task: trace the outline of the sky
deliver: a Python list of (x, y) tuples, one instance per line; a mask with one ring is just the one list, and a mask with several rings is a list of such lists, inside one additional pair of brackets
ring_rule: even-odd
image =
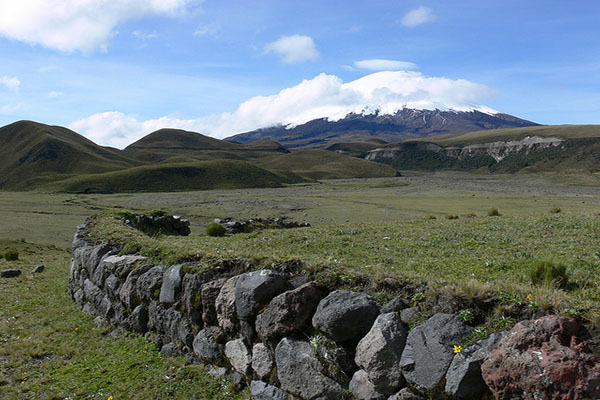
[(543, 124), (600, 124), (600, 1), (508, 0), (460, 0), (446, 1), (378, 0), (365, 1), (191, 0), (0, 0), (0, 126), (24, 119), (68, 127), (102, 145), (122, 148), (158, 128), (169, 127), (191, 130), (219, 138), (275, 124), (294, 126), (315, 118), (339, 119), (350, 112), (393, 112), (401, 107), (502, 112)]

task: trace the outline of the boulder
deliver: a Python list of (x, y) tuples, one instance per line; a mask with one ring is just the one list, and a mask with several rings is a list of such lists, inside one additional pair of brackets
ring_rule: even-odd
[(273, 298), (269, 304), (268, 308), (257, 317), (256, 322), (256, 329), (259, 335), (266, 340), (277, 340), (284, 336), (288, 336), (309, 326), (311, 322), (311, 318), (315, 311), (320, 301), (326, 294), (325, 288), (319, 287), (315, 282), (310, 282), (295, 289), (287, 291)]
[(126, 279), (120, 290), (119, 297), (122, 303), (130, 310), (133, 310), (141, 302), (137, 293), (136, 286), (137, 281), (139, 277), (149, 270), (154, 266), (150, 264), (146, 264), (135, 268), (128, 274)]
[(356, 351), (355, 361), (358, 366), (362, 367), (368, 375), (370, 381), (374, 387), (374, 390), (385, 395), (389, 395), (393, 393), (405, 383), (400, 368), (398, 368), (406, 342), (408, 332), (408, 328), (400, 319), (397, 313), (391, 312), (378, 316), (370, 330), (361, 340), (358, 344)]
[(223, 359), (223, 347), (221, 343), (224, 339), (223, 332), (217, 327), (209, 327), (200, 331), (195, 337), (193, 343), (193, 349), (196, 354), (201, 360), (209, 362), (217, 362)]
[(33, 274), (37, 274), (41, 273), (45, 270), (45, 266), (42, 264), (35, 266), (34, 269), (30, 272)]
[(163, 266), (154, 266), (144, 273), (137, 279), (136, 288), (139, 297), (142, 301), (149, 302), (158, 299), (158, 293), (162, 285), (163, 277), (165, 271), (167, 267)]
[(144, 333), (147, 331), (148, 321), (148, 309), (144, 304), (140, 304), (133, 310), (128, 319), (129, 325), (132, 329), (140, 333)]
[(356, 341), (363, 337), (370, 329), (379, 312), (379, 308), (377, 303), (369, 294), (340, 290), (336, 290), (320, 301), (316, 311), (312, 319), (312, 323), (314, 327), (332, 339), (337, 342)]
[(408, 388), (404, 388), (399, 391), (399, 392), (388, 398), (388, 400), (426, 400), (422, 396), (415, 394), (409, 389)]
[(164, 274), (160, 291), (159, 301), (164, 304), (170, 304), (174, 303), (181, 288), (182, 276), (181, 277), (182, 272), (181, 269), (182, 265), (174, 265), (169, 268)]
[(331, 399), (340, 398), (344, 390), (341, 385), (336, 382), (322, 373), (323, 368), (308, 342), (290, 338), (283, 338), (276, 347), (275, 354), (277, 369), (277, 374), (282, 389), (294, 395), (308, 400), (319, 399)]
[(177, 357), (179, 354), (179, 350), (176, 344), (171, 342), (166, 344), (162, 346), (160, 351), (163, 356), (166, 357)]
[(239, 327), (239, 323), (236, 310), (236, 301), (235, 288), (240, 276), (236, 276), (227, 280), (221, 289), (215, 301), (215, 306), (218, 324), (226, 333), (231, 334), (235, 332)]
[(0, 277), (3, 278), (12, 278), (17, 277), (21, 275), (21, 270), (17, 269), (7, 269), (0, 272)]
[(102, 268), (108, 274), (112, 274), (116, 276), (121, 280), (125, 280), (127, 276), (130, 272), (132, 270), (132, 266), (139, 261), (146, 260), (146, 257), (135, 255), (125, 255), (121, 256), (115, 255), (108, 255), (102, 259), (101, 264)]
[(400, 366), (407, 382), (421, 391), (430, 391), (437, 387), (445, 376), (453, 356), (453, 345), (460, 343), (461, 339), (470, 333), (470, 329), (460, 321), (456, 315), (439, 313), (431, 317), (423, 324), (411, 330), (407, 338), (406, 345), (401, 357)]
[(237, 282), (235, 288), (235, 302), (237, 314), (239, 320), (252, 321), (260, 309), (268, 304), (272, 298), (286, 290), (289, 287), (287, 281), (282, 274), (266, 269), (241, 274)]
[(409, 305), (399, 296), (393, 299), (384, 305), (381, 309), (381, 313), (385, 313), (396, 312), (398, 313), (405, 309), (409, 308)]
[(264, 379), (269, 376), (273, 368), (274, 363), (272, 354), (270, 350), (262, 343), (256, 343), (252, 349), (252, 360), (251, 364), (252, 368), (256, 374), (260, 379)]
[(342, 347), (334, 341), (326, 337), (317, 335), (311, 339), (311, 346), (316, 349), (318, 356), (324, 367), (323, 373), (327, 376), (338, 382), (349, 382), (352, 376), (358, 368), (354, 361), (355, 353), (354, 348)]
[(220, 292), (222, 287), (226, 283), (227, 279), (223, 278), (206, 283), (201, 286), (202, 316), (202, 320), (205, 326), (216, 325), (217, 323), (217, 317), (215, 305), (216, 299)]
[(189, 273), (184, 275), (182, 282), (182, 291), (181, 300), (185, 314), (195, 324), (202, 327), (202, 307), (201, 288), (204, 283), (204, 278), (202, 274), (197, 274)]
[(84, 280), (83, 292), (84, 290), (85, 299), (92, 304), (96, 309), (100, 304), (105, 294), (95, 285), (88, 279)]
[(173, 342), (180, 342), (184, 345), (190, 348), (193, 346), (194, 335), (192, 326), (188, 319), (183, 316), (182, 313), (172, 308), (170, 308), (164, 311), (163, 332), (170, 337)]
[(95, 246), (88, 252), (86, 252), (87, 258), (82, 260), (82, 266), (87, 267), (89, 277), (93, 277), (95, 270), (99, 265), (103, 257), (110, 252), (114, 250), (109, 244), (104, 243)]
[(349, 389), (356, 399), (361, 400), (381, 400), (386, 399), (386, 396), (376, 391), (375, 387), (369, 379), (367, 372), (361, 369), (354, 373), (349, 384)]
[(235, 370), (244, 375), (249, 375), (252, 358), (251, 354), (248, 348), (242, 339), (234, 339), (226, 343), (224, 352), (225, 356), (228, 360), (231, 365)]
[(164, 331), (165, 319), (165, 311), (157, 301), (151, 301), (148, 306), (148, 317), (147, 328), (155, 332), (160, 332)]
[(562, 316), (548, 316), (535, 320), (523, 321), (517, 324), (489, 355), (481, 366), (483, 378), (497, 399), (569, 399), (600, 398), (600, 357), (587, 351), (587, 343), (581, 341), (580, 336), (585, 335), (583, 327), (573, 318)]
[(288, 398), (283, 391), (277, 387), (273, 386), (261, 381), (252, 381), (250, 385), (250, 389), (251, 395), (254, 400), (285, 400)]
[(81, 289), (77, 289), (79, 290), (75, 291), (73, 298), (77, 304), (81, 307), (84, 305), (85, 301), (85, 295), (83, 290)]
[(500, 341), (506, 334), (506, 332), (492, 334), (486, 338), (467, 348), (454, 356), (446, 375), (446, 380), (445, 391), (460, 398), (481, 398), (483, 394), (487, 391), (487, 386), (482, 378), (481, 365), (490, 352), (494, 350)]
[(119, 298), (119, 290), (121, 285), (121, 281), (116, 276), (111, 274), (108, 278), (106, 278), (104, 285), (104, 289), (107, 294), (110, 298), (115, 300)]

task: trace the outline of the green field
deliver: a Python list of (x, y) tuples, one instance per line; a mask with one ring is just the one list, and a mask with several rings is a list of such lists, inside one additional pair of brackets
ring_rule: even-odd
[[(587, 174), (576, 177), (532, 174), (499, 175), (441, 172), (437, 173), (408, 173), (402, 177), (329, 181), (280, 188), (121, 194), (55, 194), (31, 192), (0, 192), (0, 254), (13, 247), (21, 253), (19, 261), (0, 260), (0, 269), (19, 267), (25, 272), (20, 278), (0, 281), (0, 374), (0, 398), (17, 399), (160, 398), (247, 398), (248, 393), (232, 393), (229, 382), (208, 379), (203, 366), (186, 365), (183, 358), (165, 359), (141, 337), (128, 334), (111, 334), (111, 328), (96, 328), (92, 316), (79, 312), (67, 293), (70, 242), (76, 226), (88, 216), (115, 209), (139, 211), (159, 208), (191, 219), (192, 235), (187, 238), (151, 238), (129, 230), (109, 215), (96, 233), (102, 236), (131, 234), (129, 241), (154, 258), (170, 262), (196, 258), (209, 263), (221, 257), (247, 256), (267, 265), (274, 260), (302, 259), (308, 273), (333, 285), (361, 288), (385, 301), (394, 293), (381, 287), (390, 276), (411, 282), (438, 296), (494, 296), (508, 299), (484, 327), (489, 331), (503, 320), (502, 310), (527, 303), (526, 296), (531, 292), (535, 307), (584, 317), (597, 322), (600, 305), (598, 274), (600, 270), (600, 187), (592, 186)], [(216, 217), (281, 217), (312, 223), (312, 227), (282, 231), (267, 230), (221, 238), (204, 237), (204, 226)], [(567, 265), (571, 285), (564, 290), (532, 285), (528, 273), (536, 262), (547, 259)], [(37, 264), (46, 264), (46, 272), (32, 277), (28, 272)], [(487, 216), (492, 206), (498, 209), (502, 216)], [(446, 219), (455, 214), (459, 219)]]

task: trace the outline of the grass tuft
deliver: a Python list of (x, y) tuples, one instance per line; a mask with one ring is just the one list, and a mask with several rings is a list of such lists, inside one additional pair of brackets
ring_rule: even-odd
[(548, 260), (541, 260), (536, 262), (530, 271), (530, 276), (532, 284), (536, 286), (547, 286), (566, 289), (569, 285), (569, 281), (566, 264), (557, 264)]
[(552, 207), (549, 211), (549, 213), (553, 214), (557, 214), (562, 212), (561, 208), (559, 207)]
[(488, 216), (501, 216), (501, 215), (498, 209), (494, 207), (492, 207), (487, 213)]
[(17, 261), (19, 258), (19, 252), (13, 249), (8, 249), (4, 254), (4, 258), (8, 261)]
[(211, 237), (221, 237), (225, 236), (226, 232), (226, 228), (222, 225), (219, 223), (212, 223), (206, 226), (206, 234)]

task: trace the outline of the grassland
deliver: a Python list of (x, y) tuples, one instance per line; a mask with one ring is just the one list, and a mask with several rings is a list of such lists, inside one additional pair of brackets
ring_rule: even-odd
[[(187, 238), (152, 238), (140, 235), (114, 220), (106, 221), (97, 234), (128, 238), (155, 259), (169, 262), (189, 258), (211, 261), (222, 257), (247, 256), (263, 262), (301, 258), (312, 275), (336, 284), (364, 288), (385, 301), (390, 295), (378, 285), (390, 277), (397, 277), (446, 293), (493, 292), (517, 304), (525, 304), (529, 292), (538, 306), (594, 319), (599, 309), (600, 235), (600, 190), (590, 176), (532, 175), (496, 175), (441, 172), (432, 174), (408, 173), (404, 177), (325, 181), (320, 184), (300, 185), (271, 189), (248, 189), (144, 194), (140, 193), (101, 195), (0, 192), (0, 252), (15, 247), (21, 254), (19, 261), (0, 260), (0, 269), (19, 267), (26, 273), (19, 278), (0, 281), (0, 398), (15, 399), (62, 398), (85, 399), (160, 398), (246, 398), (248, 393), (232, 394), (229, 383), (208, 379), (202, 366), (186, 365), (183, 359), (163, 359), (152, 345), (135, 335), (113, 335), (111, 328), (97, 328), (91, 316), (80, 312), (67, 294), (69, 247), (74, 228), (88, 216), (113, 209), (149, 210), (159, 208), (191, 219), (192, 235)], [(313, 227), (281, 231), (263, 231), (222, 238), (204, 237), (204, 226), (217, 216), (238, 218), (287, 216), (295, 220), (310, 222)], [(573, 285), (565, 290), (531, 286), (527, 271), (540, 259), (549, 259), (566, 264)], [(48, 270), (33, 277), (27, 272), (42, 262)], [(496, 207), (502, 216), (487, 217), (490, 207)], [(457, 220), (446, 219), (449, 214), (459, 215)]]

